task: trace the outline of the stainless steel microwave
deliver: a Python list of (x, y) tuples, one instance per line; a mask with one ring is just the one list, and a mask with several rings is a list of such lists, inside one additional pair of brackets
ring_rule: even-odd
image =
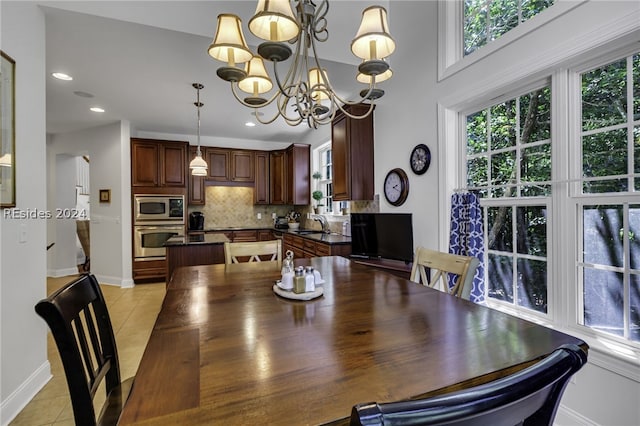
[(146, 195), (136, 194), (134, 200), (134, 220), (135, 224), (145, 224), (151, 222), (160, 222), (185, 223), (184, 210), (184, 195)]

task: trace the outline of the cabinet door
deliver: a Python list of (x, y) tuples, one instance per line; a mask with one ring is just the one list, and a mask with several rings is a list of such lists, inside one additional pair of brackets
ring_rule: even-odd
[(229, 150), (212, 148), (206, 148), (206, 160), (208, 164), (208, 179), (215, 181), (229, 181), (230, 177), (229, 168), (230, 170)]
[(350, 186), (351, 182), (350, 175), (350, 155), (349, 142), (347, 136), (347, 117), (343, 115), (335, 118), (332, 124), (332, 142), (333, 188), (333, 199), (337, 201), (345, 201), (350, 199)]
[[(337, 201), (358, 200), (372, 200), (374, 196), (374, 152), (373, 113), (363, 119), (352, 119), (339, 112), (332, 124), (332, 159), (334, 175), (333, 180), (333, 199)], [(368, 105), (356, 105), (348, 108), (355, 114), (360, 115), (366, 113)]]
[(186, 185), (185, 175), (186, 163), (186, 143), (178, 142), (170, 143), (163, 143), (160, 147), (160, 156), (161, 186), (180, 187), (184, 188)]
[(257, 237), (258, 241), (267, 241), (274, 240), (276, 239), (273, 234), (274, 233), (270, 230), (258, 230), (257, 233)]
[(269, 154), (266, 152), (256, 152), (254, 160), (255, 168), (254, 200), (254, 204), (269, 204)]
[(136, 187), (139, 186), (158, 186), (160, 182), (159, 177), (159, 166), (158, 162), (159, 156), (159, 144), (152, 142), (142, 142), (132, 139), (131, 151), (132, 171), (132, 186)]
[[(189, 176), (188, 205), (205, 205), (205, 195), (204, 176), (195, 176), (191, 175), (190, 170), (186, 169)], [(196, 147), (192, 146), (190, 150), (189, 158), (187, 160), (187, 164), (193, 158), (195, 157), (197, 149)]]
[(286, 197), (287, 204), (302, 205), (306, 205), (310, 204), (310, 145), (295, 144), (287, 148), (286, 154), (287, 160), (287, 177), (288, 181), (286, 186), (287, 190)]
[(270, 166), (269, 170), (270, 178), (270, 200), (271, 204), (285, 204), (285, 200), (286, 194), (285, 190), (286, 180), (286, 168), (285, 155), (284, 151), (274, 151), (270, 153)]
[(253, 151), (231, 151), (231, 180), (237, 182), (254, 182), (254, 155)]
[(256, 242), (257, 240), (257, 231), (253, 230), (235, 230), (237, 231), (233, 231), (233, 242)]

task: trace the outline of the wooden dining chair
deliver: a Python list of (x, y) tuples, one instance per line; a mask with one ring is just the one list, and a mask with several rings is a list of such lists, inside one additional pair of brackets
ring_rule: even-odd
[(551, 426), (565, 388), (571, 376), (587, 362), (587, 353), (575, 345), (563, 345), (547, 357), (527, 368), (510, 375), (491, 382), (451, 393), (424, 399), (378, 404), (374, 402), (356, 405), (352, 408), (350, 424), (367, 426), (380, 425), (390, 426), (399, 425), (473, 425), (512, 426), (516, 425), (531, 426)]
[[(102, 292), (96, 278), (90, 274), (83, 274), (36, 304), (35, 311), (47, 322), (57, 346), (63, 365), (71, 399), (74, 418), (76, 425), (116, 425), (132, 386), (133, 378), (121, 382), (118, 356), (113, 329)], [(106, 393), (106, 400), (99, 415), (95, 414), (93, 400), (97, 390), (104, 382)]]
[[(428, 249), (419, 246), (416, 251), (410, 276), (410, 280), (434, 288), (444, 291), (455, 296), (469, 300), (472, 287), (472, 280), (479, 263), (477, 258), (469, 256), (464, 256), (441, 252)], [(453, 287), (449, 289), (447, 278), (448, 274), (454, 274), (458, 276), (456, 283)]]
[(280, 239), (274, 240), (254, 242), (224, 242), (225, 264), (240, 263), (245, 258), (249, 262), (260, 262), (267, 261), (276, 262), (279, 268), (282, 264), (282, 243)]

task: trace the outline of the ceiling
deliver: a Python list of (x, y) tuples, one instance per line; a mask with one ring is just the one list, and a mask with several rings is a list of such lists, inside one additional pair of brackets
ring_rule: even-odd
[[(98, 1), (42, 2), (46, 22), (47, 132), (56, 134), (75, 131), (122, 120), (130, 121), (132, 130), (176, 134), (195, 134), (197, 128), (196, 91), (191, 84), (195, 82), (202, 83), (201, 135), (237, 139), (255, 139), (267, 142), (306, 142), (314, 144), (326, 141), (330, 136), (328, 125), (312, 130), (305, 123), (295, 127), (287, 126), (281, 118), (271, 124), (248, 127), (243, 124), (252, 120), (251, 109), (241, 106), (234, 98), (227, 83), (217, 77), (216, 69), (223, 64), (208, 56), (207, 50), (215, 32), (217, 15), (221, 13), (236, 13), (243, 21), (243, 30), (252, 51), (260, 42), (247, 29), (247, 22), (255, 11), (256, 0), (248, 1), (137, 1)], [(340, 95), (350, 99), (364, 87), (355, 80), (357, 58), (350, 52), (350, 43), (357, 30), (363, 9), (372, 4), (380, 4), (388, 8), (388, 1), (334, 1), (330, 5), (328, 17), (329, 40), (319, 45), (318, 50), (332, 83)], [(64, 72), (74, 77), (72, 81), (62, 81), (51, 77), (51, 72)], [(90, 106), (99, 106), (105, 109), (104, 113), (89, 112)], [(80, 96), (73, 92), (83, 92), (94, 97)], [(264, 118), (272, 117), (272, 113), (265, 112)]]

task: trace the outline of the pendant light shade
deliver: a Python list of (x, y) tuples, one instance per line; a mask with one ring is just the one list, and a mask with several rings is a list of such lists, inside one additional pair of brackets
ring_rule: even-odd
[[(393, 74), (391, 67), (381, 74), (376, 75), (375, 82), (380, 83), (391, 78)], [(371, 84), (372, 80), (372, 76), (364, 74), (360, 72), (356, 75), (356, 80), (361, 83), (367, 84)]]
[(395, 43), (389, 33), (386, 9), (380, 6), (373, 6), (364, 10), (360, 27), (351, 45), (351, 49), (354, 55), (365, 60), (375, 60), (385, 58), (392, 54), (395, 49)]
[(194, 104), (197, 108), (197, 148), (196, 155), (192, 161), (190, 162), (189, 167), (193, 176), (206, 176), (207, 174), (208, 166), (206, 162), (202, 157), (200, 146), (200, 109), (204, 104), (200, 102), (200, 98), (199, 94), (201, 89), (205, 87), (199, 83), (193, 83), (192, 85), (197, 91), (197, 100)]
[(220, 14), (218, 17), (218, 24), (216, 33), (213, 42), (209, 47), (208, 51), (209, 55), (216, 59), (227, 63), (229, 67), (235, 67), (237, 63), (242, 63), (250, 61), (253, 56), (247, 45), (242, 31), (240, 18), (232, 14)]
[(296, 37), (300, 31), (300, 27), (293, 14), (289, 0), (259, 0), (255, 14), (250, 20), (248, 25), (251, 33), (260, 38), (267, 41), (281, 42), (290, 40)]
[(12, 167), (12, 157), (10, 153), (6, 153), (0, 157), (0, 166), (3, 167)]

